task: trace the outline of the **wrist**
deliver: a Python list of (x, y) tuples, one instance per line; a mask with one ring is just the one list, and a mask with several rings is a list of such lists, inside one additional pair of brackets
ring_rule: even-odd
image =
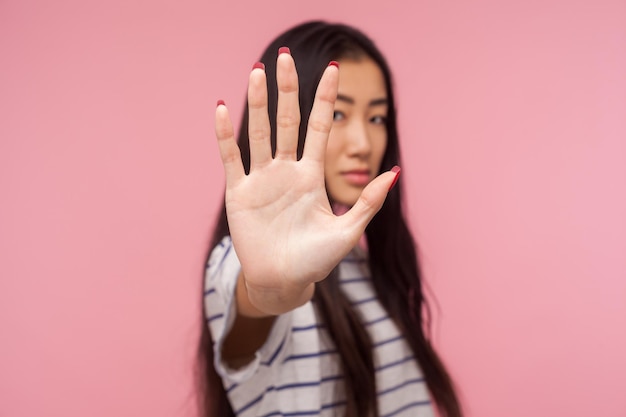
[(282, 288), (276, 289), (260, 288), (253, 285), (243, 279), (239, 281), (238, 290), (243, 292), (244, 303), (247, 304), (245, 311), (240, 311), (241, 314), (251, 317), (261, 317), (274, 316), (286, 313), (306, 303), (312, 298), (316, 284), (311, 283), (303, 287)]

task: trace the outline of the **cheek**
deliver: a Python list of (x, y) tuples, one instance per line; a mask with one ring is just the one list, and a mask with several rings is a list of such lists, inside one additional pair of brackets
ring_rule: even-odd
[(378, 140), (373, 142), (372, 149), (372, 154), (373, 162), (375, 162), (380, 171), (380, 166), (386, 150), (387, 144), (387, 139), (386, 134)]
[(333, 138), (332, 131), (329, 137), (328, 142), (326, 149), (325, 156), (325, 166), (330, 169), (336, 161), (341, 150), (340, 142), (335, 138)]

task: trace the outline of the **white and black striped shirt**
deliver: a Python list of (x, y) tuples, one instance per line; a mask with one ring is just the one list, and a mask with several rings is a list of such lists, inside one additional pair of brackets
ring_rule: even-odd
[[(230, 239), (226, 237), (212, 252), (206, 272), (204, 300), (206, 317), (214, 342), (215, 366), (222, 379), (235, 414), (240, 417), (301, 416), (342, 416), (345, 411), (345, 399), (338, 353), (326, 330), (319, 322), (312, 301), (277, 318), (265, 344), (260, 348), (252, 362), (237, 370), (229, 369), (221, 360), (221, 346), (236, 316), (234, 293), (240, 264)], [(379, 413), (381, 417), (434, 416), (427, 388), (415, 358), (400, 332), (376, 298), (371, 282), (366, 256), (363, 250), (356, 248), (339, 265), (339, 275), (342, 289), (360, 316), (373, 343)]]

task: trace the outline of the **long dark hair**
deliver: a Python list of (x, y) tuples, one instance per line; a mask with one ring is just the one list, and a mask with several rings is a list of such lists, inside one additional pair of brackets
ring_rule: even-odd
[[(388, 195), (383, 206), (367, 227), (366, 233), (372, 279), (378, 298), (402, 332), (422, 370), (428, 387), (442, 417), (461, 417), (462, 411), (450, 377), (425, 333), (426, 321), (423, 312), (426, 306), (415, 244), (402, 211), (402, 179)], [(315, 21), (299, 25), (282, 34), (270, 44), (260, 59), (265, 65), (268, 82), (268, 99), (270, 122), (272, 126), (272, 147), (274, 152), (276, 143), (275, 130), (276, 123), (277, 89), (275, 85), (277, 50), (283, 46), (289, 47), (296, 63), (300, 85), (301, 124), (298, 151), (301, 156), (308, 119), (317, 85), (329, 61), (372, 59), (380, 68), (384, 76), (388, 99), (387, 130), (387, 147), (381, 165), (381, 173), (401, 164), (391, 73), (384, 57), (369, 38), (354, 28), (344, 25)], [(340, 288), (336, 268), (328, 278), (317, 284), (314, 296), (315, 304), (338, 350), (344, 375), (347, 405), (346, 417), (378, 416), (374, 366), (372, 357), (371, 340)], [(207, 417), (234, 416), (221, 381), (214, 368), (211, 336), (205, 320), (202, 320), (202, 332), (199, 349), (199, 378), (202, 415)], [(248, 115), (246, 106), (240, 127), (238, 139), (246, 172), (250, 165), (250, 152), (248, 140)], [(214, 231), (211, 248), (229, 233), (225, 207), (223, 206)]]

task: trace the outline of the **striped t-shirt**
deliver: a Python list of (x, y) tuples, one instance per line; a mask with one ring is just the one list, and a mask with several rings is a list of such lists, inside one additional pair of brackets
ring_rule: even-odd
[[(226, 237), (212, 252), (207, 268), (204, 298), (205, 312), (214, 343), (215, 366), (222, 379), (235, 414), (242, 417), (299, 416), (342, 416), (345, 412), (345, 397), (339, 356), (326, 330), (319, 323), (313, 303), (309, 302), (277, 318), (264, 345), (260, 348), (252, 362), (237, 370), (229, 369), (221, 359), (221, 346), (236, 317), (234, 293), (240, 264), (230, 239)], [(342, 289), (358, 313), (373, 343), (379, 413), (381, 417), (434, 416), (427, 388), (417, 363), (405, 340), (376, 297), (372, 286), (365, 252), (356, 247), (339, 265), (339, 277)]]

